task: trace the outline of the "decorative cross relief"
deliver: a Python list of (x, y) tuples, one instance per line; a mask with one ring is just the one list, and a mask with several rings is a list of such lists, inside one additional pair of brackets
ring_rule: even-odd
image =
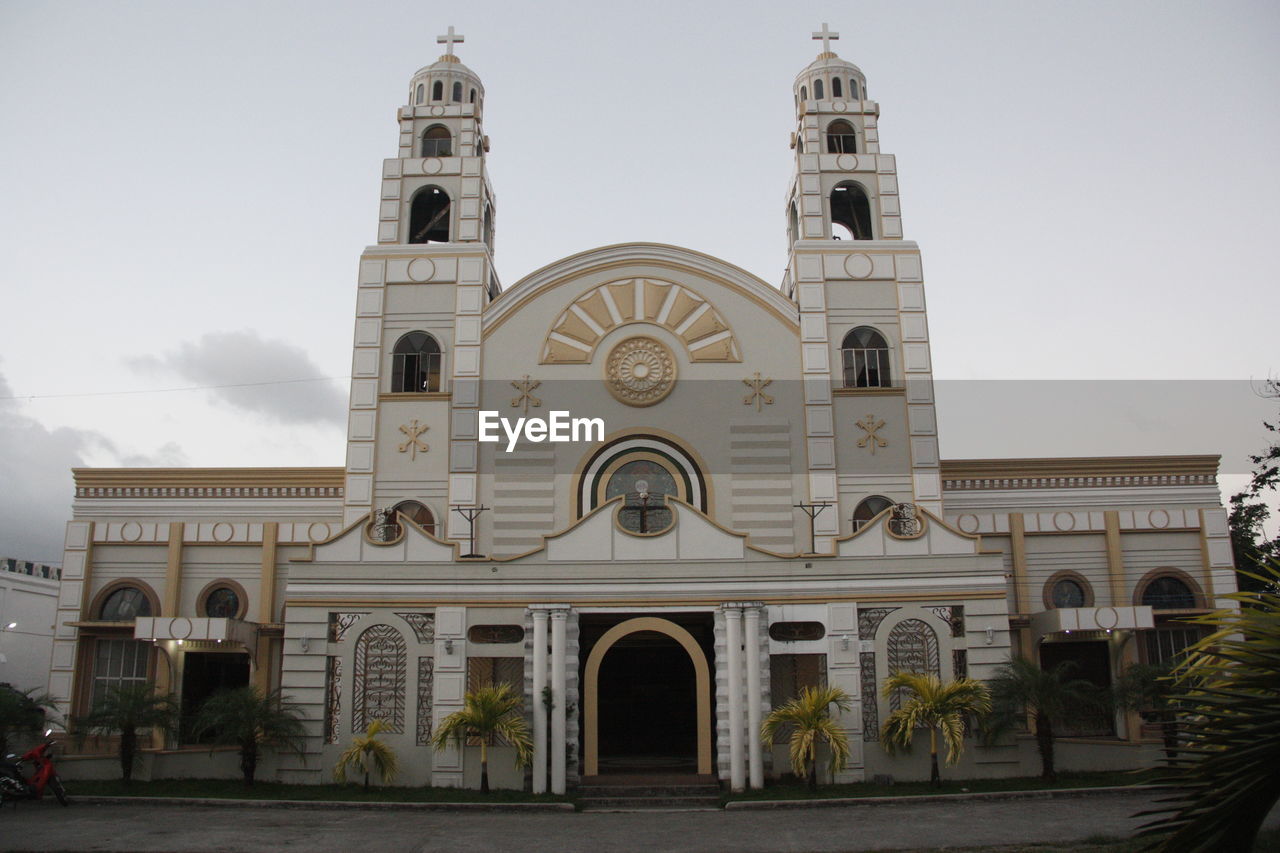
[[(838, 40), (840, 36), (838, 32), (830, 31), (826, 22), (823, 22), (821, 31), (812, 33), (812, 39), (823, 41), (823, 53), (831, 53), (830, 41), (834, 40)], [(449, 31), (452, 32), (452, 26)]]
[(888, 443), (886, 439), (882, 438), (876, 432), (885, 426), (885, 422), (881, 420), (877, 421), (875, 416), (869, 414), (863, 420), (855, 422), (855, 425), (865, 431), (866, 435), (857, 442), (858, 448), (868, 448), (871, 454), (875, 455), (877, 447), (887, 447)]
[(762, 405), (771, 405), (775, 402), (773, 397), (764, 393), (763, 389), (772, 383), (772, 378), (762, 378), (758, 370), (752, 379), (744, 379), (743, 383), (751, 389), (751, 393), (744, 397), (744, 405), (750, 405), (754, 402), (758, 411), (762, 411)]
[(511, 400), (511, 407), (518, 407), (523, 406), (523, 413), (527, 414), (530, 406), (540, 407), (542, 403), (541, 399), (530, 393), (541, 385), (540, 380), (533, 380), (527, 374), (519, 381), (512, 381), (511, 386), (521, 393)]
[(400, 453), (410, 452), (412, 460), (416, 460), (417, 451), (425, 453), (430, 449), (425, 441), (420, 440), (419, 436), (427, 431), (430, 427), (420, 424), (417, 419), (413, 419), (410, 423), (399, 427), (399, 431), (408, 437), (397, 447)]
[(462, 43), (466, 40), (462, 34), (455, 34), (455, 30), (454, 26), (450, 25), (445, 35), (441, 35), (437, 37), (437, 43), (446, 44), (446, 56), (454, 56), (454, 43)]

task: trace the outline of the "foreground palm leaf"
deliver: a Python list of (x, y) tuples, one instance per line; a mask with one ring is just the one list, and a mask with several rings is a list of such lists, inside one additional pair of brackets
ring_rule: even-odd
[(246, 785), (253, 785), (260, 751), (265, 748), (287, 749), (301, 756), (305, 753), (305, 729), (301, 721), (302, 709), (284, 700), (279, 690), (266, 693), (251, 685), (216, 693), (207, 699), (197, 715), (193, 728), (194, 736), (199, 739), (211, 734), (213, 743), (239, 746), (240, 768)]
[(500, 741), (516, 748), (516, 767), (523, 767), (531, 762), (533, 747), (528, 725), (521, 712), (522, 698), (506, 683), (478, 689), (465, 695), (463, 708), (443, 719), (432, 741), (436, 750), (444, 749), (451, 740), (460, 746), (469, 738), (478, 738), (481, 750), (481, 792), (489, 792), (488, 764), (488, 748)]
[(1181, 729), (1185, 748), (1178, 758), (1166, 761), (1166, 771), (1158, 781), (1178, 788), (1176, 795), (1161, 801), (1163, 808), (1143, 813), (1164, 815), (1143, 827), (1141, 835), (1155, 836), (1161, 851), (1249, 851), (1265, 818), (1280, 797), (1280, 593), (1280, 565), (1274, 564), (1256, 578), (1267, 587), (1261, 592), (1238, 593), (1226, 596), (1242, 604), (1240, 610), (1221, 610), (1191, 620), (1216, 629), (1190, 649), (1187, 659), (1176, 675), (1189, 716)]
[(379, 774), (384, 784), (389, 783), (398, 772), (398, 760), (393, 749), (387, 744), (377, 738), (378, 734), (388, 728), (382, 719), (375, 719), (368, 726), (365, 735), (354, 737), (350, 747), (340, 755), (333, 772), (335, 780), (341, 782), (347, 782), (347, 771), (349, 767), (363, 772), (365, 791), (369, 789), (369, 780), (371, 769)]
[(87, 735), (102, 736), (119, 735), (118, 754), (123, 781), (126, 785), (131, 782), (132, 770), (138, 754), (140, 733), (155, 729), (170, 735), (174, 730), (179, 711), (178, 706), (171, 696), (157, 694), (155, 684), (151, 682), (113, 684), (96, 698), (89, 713), (73, 722), (79, 740)]
[(898, 750), (909, 751), (917, 729), (928, 728), (930, 739), (931, 783), (938, 787), (941, 783), (938, 762), (938, 736), (939, 730), (947, 746), (946, 764), (955, 764), (963, 751), (963, 740), (966, 715), (983, 716), (991, 710), (991, 700), (985, 684), (974, 679), (960, 678), (944, 684), (936, 675), (897, 671), (886, 680), (883, 687), (883, 696), (888, 697), (901, 690), (905, 695), (901, 707), (889, 715), (881, 729), (881, 739), (885, 749), (891, 756)]
[(985, 728), (984, 736), (989, 742), (1005, 731), (1020, 725), (1028, 713), (1032, 715), (1037, 746), (1041, 761), (1043, 780), (1056, 779), (1054, 750), (1055, 728), (1065, 722), (1070, 716), (1095, 711), (1104, 706), (1105, 700), (1097, 687), (1087, 680), (1071, 677), (1078, 665), (1067, 660), (1047, 670), (1024, 658), (1016, 658), (1001, 666), (991, 683), (995, 711)]
[(842, 712), (852, 709), (852, 698), (839, 687), (805, 687), (798, 697), (772, 711), (765, 719), (761, 728), (761, 736), (765, 746), (770, 746), (781, 729), (790, 728), (790, 757), (793, 770), (800, 779), (807, 779), (809, 788), (817, 789), (817, 750), (820, 743), (826, 743), (831, 753), (831, 767), (833, 774), (846, 766), (850, 753), (848, 741), (843, 729), (831, 716), (830, 710), (833, 705)]

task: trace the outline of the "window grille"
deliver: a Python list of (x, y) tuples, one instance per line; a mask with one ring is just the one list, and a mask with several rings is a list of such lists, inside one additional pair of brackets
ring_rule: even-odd
[(147, 682), (150, 644), (139, 640), (109, 640), (101, 639), (96, 641), (91, 701), (96, 704), (109, 688)]

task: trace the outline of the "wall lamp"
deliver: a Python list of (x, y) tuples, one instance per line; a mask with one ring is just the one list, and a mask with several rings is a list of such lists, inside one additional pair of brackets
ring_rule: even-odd
[(300, 646), (303, 653), (308, 653), (310, 649), (310, 637), (305, 635), (299, 638)]
[(444, 645), (445, 653), (450, 655), (453, 654), (454, 648), (454, 643), (452, 638), (445, 638)]

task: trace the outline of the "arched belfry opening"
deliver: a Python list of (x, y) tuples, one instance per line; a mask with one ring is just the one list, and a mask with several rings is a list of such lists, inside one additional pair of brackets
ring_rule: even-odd
[(857, 139), (855, 130), (850, 123), (844, 120), (837, 120), (830, 123), (827, 128), (827, 153), (857, 153)]
[(441, 188), (434, 186), (423, 187), (414, 197), (411, 206), (409, 237), (408, 242), (414, 244), (438, 242), (450, 242), (450, 223), (451, 201), (447, 193)]
[(579, 622), (585, 658), (582, 667), (583, 701), (583, 769), (586, 776), (641, 773), (712, 773), (713, 742), (711, 661), (714, 653), (714, 632), (711, 612), (628, 617), (615, 614), (583, 614)]
[(869, 198), (861, 185), (853, 182), (842, 182), (833, 189), (830, 200), (833, 239), (873, 240), (872, 223)]
[(433, 125), (424, 131), (422, 136), (421, 157), (445, 157), (452, 156), (452, 135), (446, 127), (439, 125)]

